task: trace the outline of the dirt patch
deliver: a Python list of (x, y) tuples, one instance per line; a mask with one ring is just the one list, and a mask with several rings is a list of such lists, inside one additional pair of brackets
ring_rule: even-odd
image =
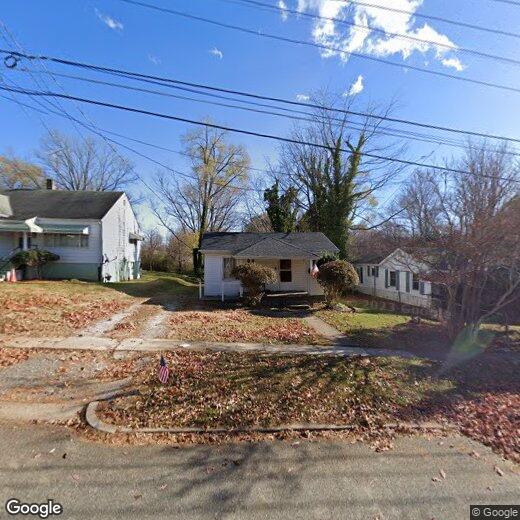
[(161, 308), (155, 305), (151, 305), (141, 304), (135, 311), (114, 326), (106, 335), (114, 339), (123, 339), (131, 337), (139, 337), (149, 320), (159, 312)]
[(293, 318), (282, 318), (268, 317), (254, 314), (246, 310), (239, 309), (235, 310), (193, 311), (176, 311), (167, 323), (167, 338), (172, 339), (180, 339), (190, 341), (240, 342), (318, 344), (324, 340), (311, 328), (306, 325), (301, 319)]

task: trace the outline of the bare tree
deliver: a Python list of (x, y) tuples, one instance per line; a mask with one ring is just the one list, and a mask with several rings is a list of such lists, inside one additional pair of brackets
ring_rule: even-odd
[(156, 261), (158, 253), (163, 252), (164, 248), (164, 240), (158, 229), (152, 228), (145, 233), (141, 251), (141, 258), (143, 265), (146, 265), (150, 271), (154, 270), (155, 261)]
[[(281, 145), (278, 170), (285, 173), (277, 178), (285, 190), (295, 187), (299, 195), (298, 200), (303, 216), (298, 226), (314, 231), (322, 231), (337, 245), (343, 258), (349, 256), (348, 244), (354, 223), (367, 209), (373, 208), (376, 204), (375, 194), (403, 169), (391, 161), (380, 157), (392, 157), (403, 151), (386, 138), (380, 124), (381, 119), (367, 117), (362, 121), (348, 113), (353, 107), (354, 98), (319, 94), (312, 101), (323, 108), (316, 110), (308, 124), (295, 126), (291, 135), (294, 142)], [(373, 116), (386, 115), (388, 111), (378, 114), (376, 109), (368, 109)], [(342, 112), (332, 112), (325, 107), (339, 108)]]
[(45, 175), (41, 168), (36, 165), (16, 157), (11, 153), (0, 157), (0, 189), (34, 189), (43, 188), (45, 181)]
[(52, 131), (42, 142), (38, 155), (47, 174), (54, 179), (59, 188), (72, 191), (92, 190), (97, 191), (115, 191), (123, 189), (137, 179), (133, 164), (128, 160), (122, 157), (104, 142), (89, 138), (81, 140), (75, 140), (56, 131)]
[[(162, 206), (154, 210), (161, 223), (175, 236), (179, 229), (196, 234), (198, 247), (200, 247), (202, 236), (206, 231), (225, 231), (239, 225), (239, 203), (248, 177), (249, 157), (244, 148), (227, 142), (226, 132), (206, 127), (187, 133), (183, 138), (185, 153), (190, 157), (193, 180), (180, 180), (172, 177), (171, 173), (158, 173), (155, 180), (155, 186), (162, 199)], [(200, 267), (197, 262), (193, 262), (195, 270)]]
[[(407, 208), (400, 218), (401, 225), (408, 230), (410, 239), (408, 245), (415, 257), (420, 259), (425, 267), (424, 277), (430, 280), (439, 290), (446, 313), (446, 327), (453, 340), (462, 330), (474, 336), (484, 321), (520, 299), (520, 235), (518, 231), (520, 224), (520, 167), (505, 145), (492, 147), (486, 143), (476, 146), (469, 143), (464, 157), (451, 163), (451, 169), (469, 173), (453, 173), (436, 170), (416, 172), (399, 202)], [(418, 193), (427, 194), (427, 198), (417, 197)]]

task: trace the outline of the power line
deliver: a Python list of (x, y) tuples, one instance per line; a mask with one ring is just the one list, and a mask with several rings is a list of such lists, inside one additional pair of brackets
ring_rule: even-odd
[(24, 58), (30, 60), (41, 59), (68, 66), (72, 66), (109, 74), (113, 74), (145, 82), (170, 87), (170, 84), (186, 86), (241, 96), (249, 98), (269, 101), (296, 106), (300, 106), (313, 109), (365, 117), (396, 123), (405, 124), (430, 129), (489, 139), (494, 139), (512, 142), (520, 144), (520, 139), (506, 136), (442, 126), (394, 117), (377, 115), (364, 112), (324, 106), (314, 103), (290, 100), (272, 96), (267, 96), (250, 92), (179, 80), (171, 78), (145, 74), (137, 72), (101, 66), (44, 55), (32, 55), (4, 49), (0, 49), (0, 53), (17, 58)]
[[(423, 14), (396, 8), (369, 3), (357, 0), (345, 0), (352, 4), (358, 5), (364, 7), (368, 7), (413, 16), (419, 18), (437, 21), (453, 25), (480, 31), (496, 34), (518, 38), (520, 38), (520, 34), (493, 28), (490, 28), (482, 26), (459, 21), (452, 20), (447, 18), (427, 14)], [(336, 0), (341, 1), (343, 0)]]
[[(254, 105), (282, 110), (290, 113), (282, 113), (269, 110), (262, 110), (244, 106), (228, 103), (224, 103), (168, 93), (156, 90), (136, 87), (124, 84), (111, 82), (78, 76), (53, 72), (53, 74), (59, 77), (134, 91), (169, 97), (181, 100), (241, 110), (286, 118), (297, 121), (314, 122), (316, 116), (311, 113), (300, 110), (289, 109), (272, 105), (261, 103), (254, 103)], [(426, 134), (406, 131), (389, 127), (370, 125), (369, 126), (359, 123), (349, 122), (349, 126), (360, 131), (370, 128), (377, 131), (379, 135), (381, 135), (428, 143), (440, 144), (451, 147), (458, 148), (466, 148), (470, 145), (455, 141)], [(214, 96), (216, 95), (211, 93), (176, 87), (182, 90), (204, 95)], [(220, 99), (230, 100), (242, 103), (251, 103), (239, 99), (220, 96), (215, 96)], [(502, 154), (520, 156), (520, 154), (509, 151), (501, 151)], [(332, 120), (338, 123), (344, 123), (344, 120), (337, 118), (332, 118)], [(28, 69), (22, 68), (16, 70), (27, 73)], [(303, 115), (307, 117), (294, 116), (293, 113)]]
[(441, 77), (492, 88), (518, 93), (520, 93), (520, 88), (510, 86), (477, 79), (460, 76), (446, 72), (436, 71), (412, 65), (395, 62), (381, 58), (353, 51), (348, 51), (344, 49), (310, 41), (297, 39), (248, 28), (211, 19), (142, 2), (133, 0), (121, 0), (119, 1), (173, 15), (227, 29), (247, 34), (287, 43), (312, 47), (334, 52), (340, 54), (344, 54), (371, 61), (435, 76)]
[[(76, 122), (95, 134), (115, 144), (124, 148), (129, 151), (177, 175), (193, 180), (198, 180), (198, 178), (185, 172), (174, 169), (157, 160), (115, 140), (108, 137), (103, 134), (109, 134), (154, 148), (174, 153), (188, 157), (192, 157), (189, 154), (134, 138), (118, 133), (104, 129), (94, 125), (88, 125), (77, 119), (72, 116), (68, 117), (64, 113), (46, 108), (37, 108), (19, 101), (14, 98), (9, 98), (0, 94), (0, 97), (9, 101), (14, 102), (22, 107), (26, 107), (45, 115), (51, 114), (68, 119), (72, 119)], [(263, 192), (265, 190), (242, 186), (229, 185), (230, 188), (239, 190)], [(259, 172), (264, 172), (266, 171), (258, 168), (249, 167), (250, 170), (255, 170)]]
[[(263, 133), (200, 121), (178, 116), (110, 103), (53, 92), (38, 92), (0, 87), (1, 90), (32, 96), (52, 97), (56, 97), (109, 108), (170, 120), (241, 134), (273, 140), (330, 150), (330, 147), (324, 144), (316, 143)], [(473, 172), (429, 164), (408, 160), (389, 157), (367, 152), (357, 152), (359, 156), (369, 157), (373, 159), (398, 163), (407, 166), (414, 166), (448, 172), (474, 176)], [(506, 178), (482, 174), (482, 177), (495, 179), (510, 180)], [(351, 150), (341, 148), (338, 150), (345, 153), (352, 154)]]
[(359, 28), (387, 36), (391, 36), (421, 43), (425, 43), (437, 47), (473, 55), (482, 58), (495, 60), (516, 65), (520, 65), (520, 60), (512, 58), (487, 53), (472, 49), (465, 48), (454, 45), (421, 38), (408, 34), (398, 33), (392, 32), (372, 26), (368, 24), (364, 25), (341, 18), (323, 16), (288, 8), (262, 2), (255, 0), (220, 0), (231, 3), (248, 6), (249, 7), (263, 9), (291, 14), (317, 20), (323, 20)]

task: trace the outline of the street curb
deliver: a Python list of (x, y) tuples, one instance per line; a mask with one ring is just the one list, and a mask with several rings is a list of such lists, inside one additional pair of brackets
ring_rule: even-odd
[[(353, 425), (317, 424), (291, 424), (274, 427), (249, 427), (229, 429), (224, 428), (132, 428), (116, 426), (111, 424), (107, 424), (98, 417), (96, 412), (100, 401), (93, 401), (87, 405), (85, 416), (88, 425), (97, 430), (108, 434), (125, 433), (145, 433), (149, 434), (158, 433), (186, 434), (190, 433), (203, 434), (223, 434), (246, 433), (278, 433), (286, 431), (351, 431), (358, 428)], [(450, 429), (446, 426), (438, 423), (418, 423), (405, 422), (401, 423), (387, 423), (381, 429), (404, 429), (422, 431), (446, 431)]]

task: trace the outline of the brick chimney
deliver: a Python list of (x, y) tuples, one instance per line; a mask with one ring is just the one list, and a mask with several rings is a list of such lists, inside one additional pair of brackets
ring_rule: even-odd
[(55, 190), (56, 188), (55, 184), (53, 179), (48, 178), (47, 180), (46, 178), (46, 189), (49, 190)]

